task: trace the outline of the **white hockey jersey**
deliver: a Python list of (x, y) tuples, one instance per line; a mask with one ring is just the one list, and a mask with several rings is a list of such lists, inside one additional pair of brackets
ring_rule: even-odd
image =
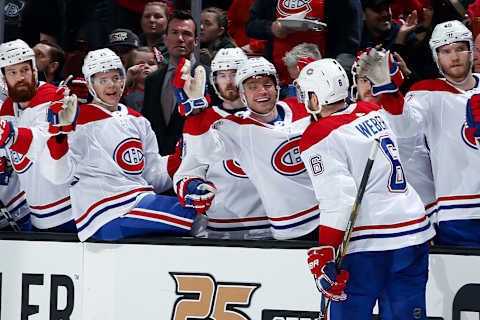
[[(207, 213), (207, 221), (206, 230), (201, 230), (210, 238), (237, 239), (251, 239), (272, 238), (269, 221), (267, 217), (259, 195), (257, 191), (241, 167), (239, 163), (231, 159), (225, 159), (207, 165), (197, 164), (199, 171), (192, 177), (196, 177), (213, 182), (217, 189), (215, 197)], [(208, 139), (210, 135), (202, 134), (209, 130), (213, 122), (230, 115), (228, 112), (214, 105), (195, 116), (188, 117), (185, 123), (183, 132), (184, 144), (189, 146), (189, 151), (182, 156), (182, 162), (186, 163), (180, 166), (174, 177), (174, 184), (183, 178), (193, 174), (188, 168), (194, 167), (196, 159), (192, 156), (196, 147), (202, 148), (204, 144), (203, 140)], [(193, 230), (195, 235), (203, 236), (195, 232), (198, 221), (205, 221), (201, 218), (196, 220)]]
[(167, 172), (167, 157), (161, 157), (158, 153), (157, 141), (149, 122), (137, 112), (120, 104), (118, 111), (111, 112), (97, 105), (87, 104), (80, 107), (76, 130), (68, 136), (68, 152), (57, 160), (53, 159), (47, 147), (42, 155), (42, 170), (52, 182), (62, 184), (71, 182), (70, 190), (72, 206), (72, 212), (77, 226), (79, 239), (83, 241), (87, 239), (106, 223), (127, 213), (147, 194), (153, 194), (154, 190), (159, 193), (171, 188), (171, 180)]
[(480, 180), (478, 176), (478, 165), (480, 161), (480, 146), (466, 129), (466, 105), (469, 98), (474, 94), (480, 93), (479, 74), (473, 74), (476, 81), (475, 87), (467, 92), (451, 86), (445, 79), (426, 80), (415, 84), (407, 94), (403, 107), (403, 115), (387, 115), (395, 133), (401, 137), (415, 136), (420, 131), (424, 132), (429, 147), (435, 191), (435, 201), (427, 207), (430, 212), (436, 212), (438, 221), (444, 221), (462, 219), (480, 219)]
[(26, 198), (31, 210), (31, 220), (34, 227), (41, 229), (46, 229), (55, 227), (64, 224), (72, 219), (70, 199), (68, 188), (68, 184), (58, 185), (53, 184), (41, 174), (38, 162), (40, 155), (45, 148), (48, 126), (47, 117), (47, 113), (50, 102), (55, 98), (56, 87), (50, 84), (45, 83), (41, 83), (36, 94), (25, 109), (21, 109), (17, 103), (15, 103), (9, 98), (5, 101), (0, 112), (0, 116), (6, 117), (13, 122), (13, 125), (18, 128), (28, 128), (32, 135), (32, 142), (24, 154), (10, 149), (9, 154), (11, 162), (19, 178), (21, 187), (25, 192)]
[(340, 230), (345, 230), (363, 174), (374, 138), (380, 140), (379, 148), (362, 201), (350, 241), (347, 253), (390, 250), (401, 248), (426, 242), (434, 236), (434, 230), (425, 212), (424, 207), (417, 193), (406, 181), (399, 158), (395, 136), (381, 114), (378, 106), (367, 102), (357, 102), (329, 116), (312, 123), (305, 132), (300, 143), (301, 155), (313, 184), (320, 211), (320, 225)]
[[(232, 115), (216, 121), (209, 129), (196, 132), (188, 138), (189, 142), (183, 146), (187, 158), (196, 159), (191, 162), (182, 161), (182, 173), (186, 176), (196, 176), (199, 163), (208, 164), (228, 159), (232, 159), (238, 162), (257, 190), (264, 207), (270, 223), (273, 237), (277, 239), (289, 239), (308, 234), (318, 226), (318, 206), (311, 183), (300, 157), (299, 144), (301, 135), (310, 122), (310, 118), (304, 109), (303, 105), (279, 102), (276, 108), (281, 108), (285, 114), (284, 120), (274, 125), (262, 123), (247, 117), (241, 117)], [(182, 176), (176, 175), (174, 180), (178, 181)]]

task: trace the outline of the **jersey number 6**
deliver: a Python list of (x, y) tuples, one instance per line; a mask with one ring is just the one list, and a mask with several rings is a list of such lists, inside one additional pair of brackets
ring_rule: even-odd
[(391, 167), (391, 171), (389, 179), (388, 188), (390, 192), (398, 193), (402, 193), (406, 191), (407, 185), (403, 169), (399, 158), (399, 154), (398, 150), (393, 141), (389, 136), (383, 136), (379, 138), (381, 148), (385, 156), (389, 160)]

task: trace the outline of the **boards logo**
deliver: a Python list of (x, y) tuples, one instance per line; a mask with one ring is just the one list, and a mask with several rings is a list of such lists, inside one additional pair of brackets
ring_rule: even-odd
[(277, 10), (279, 14), (283, 16), (287, 16), (298, 13), (303, 12), (307, 13), (311, 11), (312, 9), (310, 5), (311, 0), (281, 0), (277, 2)]
[(125, 173), (130, 174), (140, 174), (143, 172), (144, 164), (143, 146), (140, 140), (135, 138), (127, 138), (118, 144), (118, 145), (115, 149), (113, 157), (114, 161), (120, 166)]
[(464, 123), (461, 129), (461, 135), (464, 142), (467, 146), (473, 149), (478, 150), (479, 148), (477, 145), (477, 139), (479, 142), (480, 145), (480, 139), (475, 138), (472, 134), (471, 135), (468, 129), (469, 129), (466, 123)]
[(176, 285), (176, 294), (180, 296), (175, 302), (172, 313), (171, 320), (184, 320), (189, 319), (208, 320), (212, 319), (219, 320), (253, 320), (246, 313), (237, 309), (249, 307), (254, 293), (261, 285), (257, 283), (217, 282), (212, 275), (204, 273), (184, 273), (170, 272), (170, 274), (175, 281)]
[(318, 319), (319, 313), (318, 311), (301, 311), (287, 310), (283, 310), (263, 309), (262, 312), (262, 320), (314, 320)]
[(274, 152), (272, 156), (271, 163), (275, 171), (283, 175), (290, 176), (298, 175), (306, 171), (306, 169), (300, 156), (300, 152), (299, 143), (301, 136), (298, 136), (293, 138), (282, 143)]
[(223, 163), (223, 165), (228, 174), (229, 174), (235, 177), (242, 178), (247, 178), (247, 176), (243, 170), (237, 162), (233, 160), (224, 160)]
[(29, 158), (28, 158), (24, 155), (11, 150), (10, 151), (10, 156), (12, 163), (12, 165), (15, 170), (18, 174), (21, 174), (25, 172), (31, 167), (32, 163)]

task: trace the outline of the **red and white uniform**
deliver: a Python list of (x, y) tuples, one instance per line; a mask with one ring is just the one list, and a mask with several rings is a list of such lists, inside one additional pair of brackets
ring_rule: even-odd
[[(267, 217), (259, 195), (254, 186), (237, 161), (230, 159), (220, 160), (207, 165), (197, 163), (199, 171), (194, 177), (213, 182), (217, 189), (213, 202), (206, 214), (208, 218), (206, 233), (207, 237), (237, 239), (250, 239), (271, 238), (270, 223)], [(203, 140), (211, 138), (205, 134), (214, 122), (231, 114), (215, 105), (194, 116), (188, 117), (184, 126), (184, 145), (188, 146), (188, 151), (183, 155), (182, 160), (186, 164), (180, 166), (174, 177), (174, 182), (178, 182), (183, 177), (188, 176), (193, 173), (188, 168), (192, 167), (196, 161), (192, 149), (197, 146), (201, 148), (204, 144)]]
[(68, 136), (68, 144), (63, 145), (66, 149), (56, 155), (56, 150), (49, 151), (47, 147), (42, 155), (42, 170), (52, 182), (61, 184), (71, 182), (70, 190), (73, 215), (77, 226), (79, 239), (83, 241), (89, 238), (102, 226), (112, 220), (125, 215), (146, 195), (164, 191), (171, 187), (171, 180), (167, 173), (167, 157), (162, 157), (158, 154), (157, 141), (148, 121), (138, 113), (120, 104), (118, 111), (111, 112), (97, 105), (90, 104), (80, 106), (76, 130)]
[[(199, 163), (208, 164), (232, 158), (240, 164), (259, 194), (269, 220), (273, 237), (277, 239), (289, 239), (308, 234), (318, 226), (318, 206), (313, 191), (311, 183), (300, 158), (299, 143), (301, 135), (310, 122), (310, 118), (305, 111), (303, 105), (278, 102), (276, 108), (282, 108), (285, 113), (284, 121), (273, 125), (262, 123), (248, 117), (244, 118), (232, 115), (214, 122), (212, 126), (207, 128), (202, 126), (200, 130), (188, 132), (184, 147), (184, 152), (190, 161), (183, 161), (179, 172), (183, 175), (176, 174), (174, 180), (178, 181), (184, 177), (199, 176)], [(241, 197), (237, 201), (243, 201)]]
[[(21, 190), (18, 175), (13, 171), (9, 179), (8, 185), (0, 185), (0, 200), (7, 210), (11, 215), (15, 221), (21, 219), (30, 213), (30, 209), (26, 200), (25, 192)], [(0, 214), (0, 229), (8, 226), (9, 224), (5, 218)]]
[(399, 159), (395, 136), (376, 105), (366, 102), (358, 102), (311, 124), (305, 132), (300, 143), (301, 155), (313, 184), (320, 211), (320, 225), (334, 229), (344, 231), (348, 221), (374, 139), (380, 139), (380, 146), (370, 176), (347, 251), (349, 253), (368, 251), (380, 251), (397, 249), (424, 243), (434, 236), (434, 230), (426, 214), (422, 203), (416, 191), (406, 182)]
[(40, 155), (45, 148), (48, 127), (47, 112), (51, 101), (56, 99), (56, 87), (50, 84), (41, 82), (35, 95), (24, 110), (9, 98), (5, 101), (0, 112), (0, 116), (12, 121), (13, 125), (23, 133), (29, 136), (28, 143), (20, 145), (16, 142), (9, 150), (9, 156), (14, 169), (18, 175), (21, 187), (25, 192), (26, 198), (31, 210), (31, 220), (34, 227), (41, 229), (53, 228), (72, 220), (70, 197), (67, 183), (60, 185), (53, 184), (41, 174), (38, 163)]
[[(480, 161), (480, 147), (466, 129), (466, 108), (467, 100), (474, 94), (480, 93), (479, 74), (473, 74), (477, 81), (476, 86), (467, 92), (451, 86), (445, 79), (425, 80), (415, 84), (407, 94), (403, 106), (403, 113), (399, 115), (392, 115), (387, 113), (394, 132), (400, 137), (410, 137), (424, 131), (430, 154), (435, 192), (435, 201), (427, 207), (430, 213), (436, 212), (438, 221), (474, 219), (480, 219), (480, 181), (477, 168)], [(402, 106), (398, 106), (400, 111)]]

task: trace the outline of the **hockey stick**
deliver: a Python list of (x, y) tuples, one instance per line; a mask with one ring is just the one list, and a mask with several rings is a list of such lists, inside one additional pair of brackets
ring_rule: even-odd
[(15, 221), (11, 214), (9, 212), (4, 205), (3, 202), (0, 201), (0, 207), (1, 205), (0, 211), (11, 227), (15, 232), (20, 232), (21, 230), (17, 223)]
[[(365, 169), (364, 170), (362, 178), (350, 216), (350, 217), (347, 223), (346, 230), (343, 240), (337, 251), (335, 264), (337, 272), (340, 271), (344, 256), (346, 255), (347, 248), (351, 237), (360, 206), (368, 181), (373, 165), (378, 150), (379, 140), (376, 138), (372, 144), (370, 152)], [(330, 300), (326, 299), (322, 297), (322, 301), (319, 316), (320, 320), (325, 319), (326, 313), (330, 304)]]

